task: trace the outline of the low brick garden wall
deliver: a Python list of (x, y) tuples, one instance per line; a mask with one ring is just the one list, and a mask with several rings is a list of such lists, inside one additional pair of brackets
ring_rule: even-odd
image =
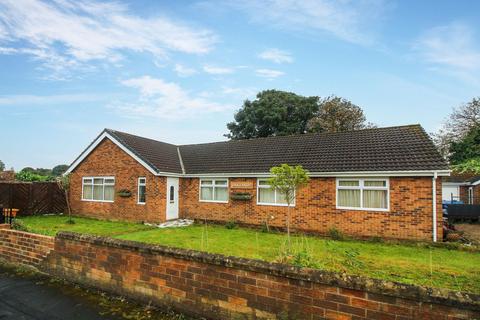
[(37, 266), (44, 261), (46, 257), (54, 247), (55, 238), (47, 236), (14, 230), (10, 230), (10, 226), (5, 224), (6, 225), (0, 225), (0, 258), (12, 263), (35, 266)]
[[(431, 289), (321, 271), (306, 269), (254, 260), (231, 257), (120, 240), (63, 232), (56, 235), (54, 248), (38, 266), (41, 270), (54, 276), (63, 277), (75, 282), (161, 305), (167, 305), (183, 312), (213, 319), (385, 319), (453, 319), (480, 319), (480, 296), (438, 289)], [(6, 233), (11, 236), (16, 235), (33, 243), (35, 237), (28, 238), (8, 230), (0, 230), (0, 239)], [(3, 246), (9, 246), (9, 242), (0, 242), (0, 250), (4, 250)]]

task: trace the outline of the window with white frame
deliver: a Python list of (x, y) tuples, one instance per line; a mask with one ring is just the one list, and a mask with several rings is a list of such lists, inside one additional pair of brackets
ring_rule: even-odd
[(337, 208), (354, 209), (377, 210), (389, 210), (389, 179), (364, 179), (346, 178), (344, 179), (337, 179)]
[(145, 204), (146, 202), (146, 178), (144, 177), (139, 177), (138, 180), (138, 190), (137, 194), (138, 204)]
[[(257, 204), (265, 205), (269, 205), (288, 206), (285, 194), (277, 190), (272, 188), (268, 183), (268, 179), (257, 179)], [(293, 206), (295, 203), (295, 194), (294, 196), (293, 202), (289, 205)]]
[(112, 202), (114, 201), (115, 185), (115, 177), (84, 177), (82, 187), (82, 200), (93, 201)]
[(213, 202), (228, 202), (228, 179), (200, 179), (200, 201)]

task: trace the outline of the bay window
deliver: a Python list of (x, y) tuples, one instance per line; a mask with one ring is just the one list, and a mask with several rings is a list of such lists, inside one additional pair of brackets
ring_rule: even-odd
[(82, 181), (82, 200), (89, 201), (111, 202), (115, 201), (114, 200), (115, 177), (84, 177)]
[(341, 179), (337, 179), (337, 208), (344, 209), (378, 210), (383, 211), (389, 210), (389, 179), (376, 179), (372, 178), (367, 179), (343, 178)]
[(228, 203), (228, 179), (200, 179), (200, 201), (209, 202), (215, 202)]

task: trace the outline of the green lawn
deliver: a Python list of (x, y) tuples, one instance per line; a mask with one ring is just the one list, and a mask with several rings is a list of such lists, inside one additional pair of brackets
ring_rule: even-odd
[(52, 236), (53, 236), (59, 231), (71, 231), (81, 233), (85, 233), (106, 236), (112, 236), (145, 230), (149, 230), (153, 228), (142, 224), (113, 221), (107, 221), (84, 218), (78, 217), (74, 217), (75, 224), (67, 223), (69, 217), (53, 215), (51, 216), (35, 216), (23, 217), (19, 219), (23, 222), (30, 232)]
[[(446, 288), (454, 290), (473, 292), (480, 294), (480, 253), (435, 247), (431, 248), (424, 245), (408, 245), (359, 241), (337, 241), (308, 236), (294, 236), (292, 241), (296, 259), (291, 263), (296, 263), (303, 258), (301, 264), (329, 270), (412, 284)], [(274, 261), (278, 261), (286, 242), (285, 234), (268, 233), (247, 229), (227, 229), (222, 226), (210, 226), (195, 225), (184, 228), (154, 229), (137, 224), (117, 222), (108, 222), (89, 219), (75, 218), (76, 225), (65, 224), (66, 217), (29, 217), (21, 219), (31, 231), (52, 234), (59, 230), (65, 230), (105, 235), (117, 238), (205, 251), (221, 254)]]

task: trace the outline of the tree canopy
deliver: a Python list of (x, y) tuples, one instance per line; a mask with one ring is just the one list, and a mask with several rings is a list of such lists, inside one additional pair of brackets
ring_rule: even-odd
[(51, 171), (52, 175), (55, 176), (60, 176), (64, 173), (65, 173), (69, 166), (65, 164), (61, 164), (54, 167), (53, 168)]
[(337, 96), (330, 96), (321, 100), (320, 103), (319, 109), (316, 113), (313, 118), (309, 120), (308, 127), (308, 132), (330, 132), (349, 131), (363, 129), (369, 127), (373, 127), (374, 125), (366, 122), (366, 117), (362, 109), (348, 100)]
[(5, 166), (4, 162), (0, 160), (0, 171), (4, 171), (5, 170)]
[(245, 139), (272, 136), (299, 134), (310, 132), (332, 132), (361, 129), (369, 126), (362, 109), (345, 99), (335, 96), (331, 96), (321, 100), (318, 96), (305, 97), (291, 92), (272, 90), (268, 90), (258, 93), (254, 101), (246, 100), (243, 104), (242, 108), (235, 113), (233, 122), (228, 123), (227, 127), (231, 133), (225, 135), (231, 139)]
[(307, 132), (307, 123), (318, 109), (319, 97), (314, 96), (310, 97), (301, 96), (294, 93), (274, 90), (266, 90), (257, 94), (256, 99), (252, 101), (246, 100), (241, 108), (234, 116), (234, 121), (227, 124), (227, 128), (231, 131), (226, 136), (231, 139), (245, 139), (262, 137), (303, 133)]
[(456, 165), (460, 164), (474, 158), (480, 158), (480, 126), (472, 128), (461, 140), (457, 141), (452, 141), (450, 144), (450, 150), (449, 159), (452, 165)]
[(452, 113), (446, 119), (442, 127), (437, 133), (433, 134), (433, 138), (439, 150), (445, 158), (449, 158), (452, 143), (458, 142), (465, 138), (471, 131), (473, 129), (480, 126), (480, 97), (476, 97), (471, 101), (453, 109)]

